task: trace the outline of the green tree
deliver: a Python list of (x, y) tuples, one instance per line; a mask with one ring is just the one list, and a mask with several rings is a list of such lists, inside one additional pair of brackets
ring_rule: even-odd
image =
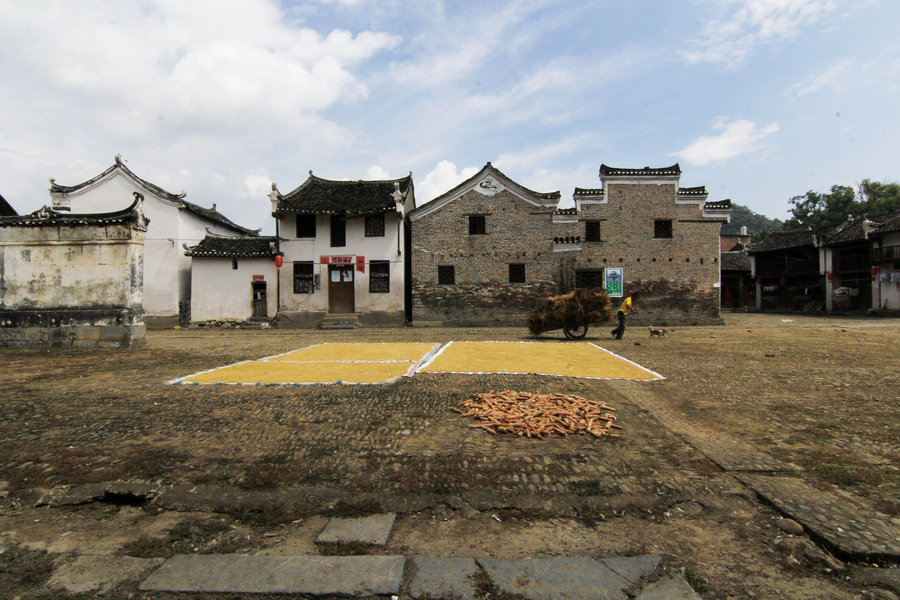
[(746, 206), (734, 203), (732, 207), (732, 213), (730, 222), (722, 226), (721, 233), (725, 235), (735, 235), (739, 233), (742, 226), (746, 226), (748, 233), (755, 238), (762, 232), (780, 231), (783, 225), (782, 221), (765, 216), (754, 212)]
[(896, 210), (900, 210), (900, 184), (896, 183), (887, 183), (872, 181), (868, 179), (864, 179), (859, 185), (858, 190), (861, 203), (863, 207), (863, 212), (869, 213)]
[(816, 229), (839, 224), (852, 214), (860, 214), (862, 210), (862, 205), (857, 199), (853, 187), (838, 185), (833, 185), (829, 193), (822, 194), (811, 190), (800, 196), (794, 196), (790, 200), (792, 218), (785, 222), (785, 229), (793, 230), (809, 228)]

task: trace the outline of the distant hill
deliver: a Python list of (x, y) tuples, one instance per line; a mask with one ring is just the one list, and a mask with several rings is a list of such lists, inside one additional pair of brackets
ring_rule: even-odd
[(780, 219), (774, 219), (755, 213), (747, 207), (739, 204), (733, 204), (732, 211), (731, 222), (724, 225), (721, 230), (721, 234), (726, 235), (735, 235), (739, 234), (742, 226), (746, 226), (748, 232), (751, 236), (761, 232), (768, 232), (781, 231), (784, 224)]

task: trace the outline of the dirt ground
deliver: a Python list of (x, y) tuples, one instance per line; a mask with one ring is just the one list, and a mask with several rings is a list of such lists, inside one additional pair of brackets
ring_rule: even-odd
[[(412, 328), (341, 331), (285, 330), (176, 330), (148, 332), (146, 348), (122, 351), (0, 351), (0, 485), (8, 495), (0, 500), (0, 586), (25, 599), (53, 597), (43, 590), (56, 558), (70, 553), (165, 557), (180, 552), (318, 553), (314, 539), (331, 515), (394, 511), (399, 515), (387, 548), (323, 549), (329, 551), (500, 558), (661, 554), (669, 567), (681, 570), (703, 598), (855, 598), (874, 587), (900, 593), (896, 565), (853, 563), (838, 572), (814, 561), (794, 560), (776, 543), (788, 535), (774, 526), (779, 513), (688, 442), (693, 439), (740, 441), (776, 460), (795, 465), (809, 484), (862, 496), (900, 524), (900, 319), (734, 314), (720, 327), (674, 327), (665, 339), (650, 338), (646, 328), (631, 326), (622, 341), (611, 340), (606, 326), (590, 330), (586, 338), (668, 378), (657, 382), (598, 381), (538, 376), (421, 374), (384, 386), (170, 386), (165, 382), (206, 369), (325, 342), (368, 341), (535, 340), (525, 328), (487, 329)], [(472, 420), (449, 410), (476, 392), (507, 390), (574, 393), (615, 406), (622, 429), (619, 439), (578, 436), (537, 440), (490, 434), (470, 427)], [(114, 481), (145, 482), (157, 489), (183, 489), (182, 499), (115, 497), (77, 506), (33, 506), (42, 488)], [(541, 339), (561, 340), (562, 332), (550, 332)]]

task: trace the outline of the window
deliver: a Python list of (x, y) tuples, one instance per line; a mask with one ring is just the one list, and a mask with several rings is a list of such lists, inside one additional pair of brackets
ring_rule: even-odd
[(296, 218), (296, 232), (297, 238), (316, 238), (316, 214), (298, 214)]
[(390, 292), (390, 265), (389, 261), (370, 261), (369, 290), (370, 293), (386, 293)]
[(344, 215), (331, 215), (331, 226), (330, 230), (331, 236), (331, 247), (342, 247), (346, 246), (346, 221)]
[(455, 284), (455, 267), (452, 265), (445, 265), (441, 266), (438, 266), (438, 285), (451, 285)]
[(469, 235), (482, 235), (486, 234), (486, 219), (484, 215), (469, 215)]
[(600, 221), (585, 221), (585, 234), (584, 238), (585, 242), (601, 242), (600, 227)]
[(238, 270), (238, 262), (237, 258), (232, 257), (232, 270)]
[(375, 215), (370, 215), (365, 217), (365, 237), (384, 237), (385, 233), (385, 219), (384, 214), (379, 214)]
[(294, 289), (294, 294), (310, 294), (314, 292), (313, 262), (296, 262), (293, 263)]
[(586, 289), (598, 287), (603, 287), (603, 270), (575, 270), (575, 287), (578, 289)]
[(672, 229), (672, 220), (654, 220), (654, 238), (673, 238)]
[(509, 263), (509, 283), (525, 283), (525, 263)]

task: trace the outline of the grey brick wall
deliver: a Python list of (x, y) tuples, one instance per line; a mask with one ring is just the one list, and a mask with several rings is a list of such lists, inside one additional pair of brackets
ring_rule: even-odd
[[(605, 203), (585, 203), (575, 223), (553, 223), (553, 211), (533, 205), (506, 189), (490, 197), (471, 189), (435, 211), (412, 220), (412, 287), (413, 321), (437, 321), (458, 325), (522, 325), (538, 299), (573, 290), (576, 270), (601, 270), (610, 266), (623, 268), (625, 293), (642, 292), (641, 313), (630, 322), (636, 325), (710, 324), (719, 322), (719, 232), (722, 220), (703, 217), (700, 203), (677, 202), (678, 183), (607, 183)], [(526, 283), (508, 283), (509, 263), (525, 263)], [(601, 242), (585, 242), (585, 221), (600, 221)], [(469, 235), (469, 215), (485, 215), (486, 234)], [(455, 284), (438, 284), (438, 268), (441, 264), (455, 267)], [(671, 220), (671, 238), (654, 238), (656, 220)], [(558, 244), (553, 238), (581, 238), (580, 243)], [(576, 249), (561, 253), (562, 248)]]

